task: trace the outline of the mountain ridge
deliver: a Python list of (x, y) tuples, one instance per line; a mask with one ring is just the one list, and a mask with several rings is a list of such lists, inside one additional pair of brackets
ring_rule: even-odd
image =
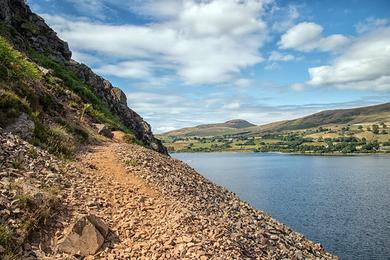
[(380, 104), (362, 107), (326, 110), (315, 113), (310, 115), (295, 119), (272, 122), (272, 123), (260, 125), (252, 125), (248, 127), (244, 127), (237, 129), (222, 129), (226, 131), (215, 131), (214, 127), (227, 123), (207, 124), (201, 125), (174, 130), (158, 135), (161, 136), (179, 137), (202, 136), (213, 136), (227, 134), (239, 135), (242, 134), (247, 135), (294, 130), (310, 128), (330, 124), (349, 124), (372, 122), (390, 121), (390, 102)]

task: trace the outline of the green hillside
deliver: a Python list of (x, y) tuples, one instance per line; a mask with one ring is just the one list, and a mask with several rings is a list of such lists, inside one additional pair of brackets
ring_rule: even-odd
[(227, 127), (226, 123), (202, 125), (190, 128), (186, 128), (169, 132), (160, 136), (166, 146), (172, 151), (180, 152), (237, 151), (251, 152), (256, 151), (274, 151), (308, 153), (345, 153), (390, 152), (390, 135), (388, 129), (390, 125), (390, 102), (379, 105), (349, 109), (330, 110), (321, 112), (298, 119), (277, 122), (265, 125), (237, 128)]

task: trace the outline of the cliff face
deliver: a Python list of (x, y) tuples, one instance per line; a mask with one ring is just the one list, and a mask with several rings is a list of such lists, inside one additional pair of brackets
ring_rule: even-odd
[(134, 132), (135, 136), (146, 145), (161, 153), (167, 154), (167, 150), (158, 139), (155, 138), (148, 123), (138, 114), (127, 106), (126, 96), (120, 88), (113, 87), (111, 83), (93, 72), (88, 66), (79, 63), (71, 59), (72, 54), (67, 43), (60, 39), (57, 35), (45, 22), (41, 17), (33, 13), (23, 0), (0, 0), (0, 12), (1, 26), (7, 26), (7, 31), (9, 31), (9, 40), (21, 51), (26, 52), (31, 49), (50, 56), (63, 63), (69, 68), (73, 70), (80, 80), (91, 86), (94, 91), (102, 100), (107, 105), (111, 112), (121, 120), (122, 124)]

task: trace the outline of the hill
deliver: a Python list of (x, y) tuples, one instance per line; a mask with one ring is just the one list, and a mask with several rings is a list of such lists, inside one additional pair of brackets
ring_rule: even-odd
[(362, 152), (366, 153), (377, 152), (390, 152), (390, 135), (387, 129), (390, 124), (390, 103), (371, 106), (348, 109), (327, 110), (297, 119), (281, 121), (263, 125), (238, 128), (227, 127), (223, 124), (210, 124), (176, 130), (159, 136), (170, 151), (187, 152), (226, 151), (272, 151), (314, 153), (353, 153)]
[(230, 120), (223, 123), (210, 124), (206, 124), (200, 125), (194, 127), (184, 128), (177, 130), (172, 131), (162, 134), (162, 136), (168, 136), (172, 137), (179, 136), (213, 136), (230, 134), (242, 131), (240, 130), (255, 126), (257, 126), (247, 121), (239, 119), (233, 119), (235, 120)]
[(389, 122), (390, 120), (390, 103), (386, 103), (377, 105), (357, 108), (346, 109), (328, 110), (317, 113), (301, 118), (290, 120), (259, 126), (260, 132), (265, 132), (263, 131), (271, 132), (289, 130), (307, 129), (310, 128), (324, 126), (331, 124), (357, 124)]
[(390, 103), (386, 103), (377, 105), (357, 108), (347, 109), (328, 110), (319, 112), (308, 116), (296, 119), (280, 121), (257, 126), (244, 120), (231, 120), (224, 123), (197, 125), (198, 126), (179, 129), (167, 132), (160, 135), (162, 137), (192, 137), (197, 136), (201, 137), (208, 136), (221, 136), (225, 135), (246, 136), (251, 136), (260, 135), (266, 133), (274, 133), (283, 131), (307, 129), (317, 127), (324, 127), (331, 124), (347, 125), (350, 124), (366, 124), (373, 123), (390, 122)]

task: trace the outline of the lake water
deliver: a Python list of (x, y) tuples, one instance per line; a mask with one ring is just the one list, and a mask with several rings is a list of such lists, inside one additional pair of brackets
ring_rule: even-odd
[(225, 187), (255, 207), (268, 213), (278, 220), (304, 235), (313, 241), (320, 242), (327, 250), (343, 259), (390, 259), (390, 156), (384, 155), (354, 156), (310, 156), (269, 153), (178, 153), (171, 156), (186, 162), (203, 175), (217, 184)]

